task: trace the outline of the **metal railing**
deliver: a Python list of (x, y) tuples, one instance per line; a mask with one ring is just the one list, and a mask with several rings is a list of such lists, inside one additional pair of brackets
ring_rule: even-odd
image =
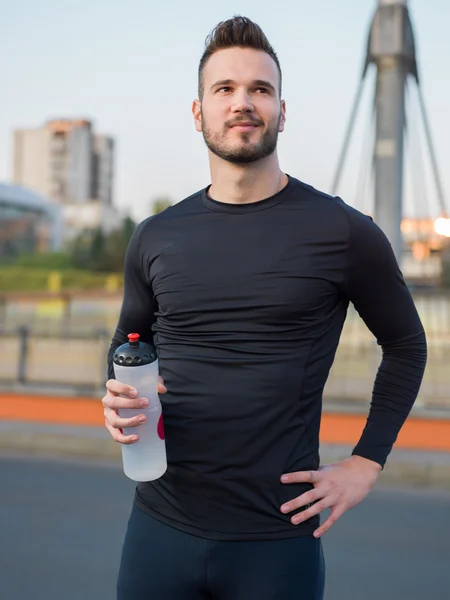
[(74, 388), (79, 390), (92, 391), (103, 387), (107, 376), (106, 358), (111, 338), (108, 331), (102, 329), (97, 331), (93, 330), (90, 334), (78, 334), (58, 335), (41, 332), (37, 333), (27, 326), (21, 326), (15, 331), (4, 332), (0, 334), (0, 384), (18, 384), (22, 386), (28, 386)]
[[(13, 385), (28, 386), (59, 386), (84, 391), (102, 389), (107, 378), (106, 359), (113, 330), (117, 321), (120, 298), (107, 297), (107, 302), (100, 298), (98, 307), (79, 301), (79, 310), (64, 311), (64, 319), (56, 318), (41, 310), (40, 315), (27, 313), (25, 319), (22, 311), (14, 310), (10, 312), (9, 318), (0, 323), (0, 388)], [(372, 335), (354, 309), (350, 307), (334, 363), (324, 393), (324, 398), (329, 405), (347, 403), (363, 406), (369, 406), (375, 376), (381, 360), (381, 352)], [(450, 410), (450, 298), (446, 296), (424, 296), (416, 297), (416, 304), (427, 332), (428, 348), (428, 361), (425, 376), (415, 408)]]

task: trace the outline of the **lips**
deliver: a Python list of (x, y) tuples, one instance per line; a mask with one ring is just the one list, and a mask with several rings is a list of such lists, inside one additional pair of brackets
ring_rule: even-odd
[(253, 129), (259, 126), (259, 124), (255, 122), (247, 121), (248, 122), (241, 121), (243, 122), (238, 122), (232, 125), (231, 124), (231, 128), (242, 128)]

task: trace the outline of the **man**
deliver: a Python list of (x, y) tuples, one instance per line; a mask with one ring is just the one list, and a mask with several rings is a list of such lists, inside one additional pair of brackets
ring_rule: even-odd
[[(277, 57), (261, 29), (247, 18), (236, 17), (218, 25), (210, 35), (199, 68), (199, 99), (192, 104), (196, 130), (202, 133), (208, 149), (212, 185), (137, 226), (126, 256), (123, 306), (109, 356), (109, 379), (104, 403), (107, 428), (115, 440), (125, 444), (137, 441), (139, 418), (118, 418), (118, 408), (142, 406), (142, 398), (113, 378), (112, 354), (132, 331), (156, 345), (159, 360), (168, 463), (167, 472), (157, 481), (138, 484), (124, 544), (118, 582), (118, 600), (317, 600), (323, 598), (324, 572), (321, 537), (345, 512), (365, 498), (376, 481), (418, 393), (426, 361), (426, 343), (423, 328), (388, 241), (373, 221), (336, 198), (324, 194), (280, 171), (276, 148), (278, 135), (285, 127), (286, 106), (281, 97), (281, 71)], [(383, 359), (375, 381), (371, 407), (366, 426), (350, 458), (336, 464), (319, 466), (319, 431), (323, 389), (333, 360), (350, 301), (383, 347)], [(120, 428), (137, 426), (136, 435), (124, 436)], [(330, 507), (330, 516), (320, 526), (320, 513)]]

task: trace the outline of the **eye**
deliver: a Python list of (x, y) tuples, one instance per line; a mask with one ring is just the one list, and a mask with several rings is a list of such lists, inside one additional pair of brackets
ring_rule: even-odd
[(256, 91), (264, 94), (267, 94), (268, 92), (267, 88), (261, 87), (257, 88), (256, 87)]
[(231, 88), (228, 86), (224, 86), (220, 88), (216, 91), (221, 92), (226, 92), (231, 91)]

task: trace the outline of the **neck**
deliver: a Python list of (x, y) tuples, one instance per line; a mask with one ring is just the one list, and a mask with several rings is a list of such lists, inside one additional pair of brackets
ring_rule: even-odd
[(253, 163), (245, 164), (236, 164), (228, 162), (210, 153), (210, 168), (212, 185), (209, 190), (210, 197), (221, 202), (233, 204), (242, 204), (256, 202), (272, 196), (279, 192), (288, 183), (288, 177), (280, 169), (276, 153)]

